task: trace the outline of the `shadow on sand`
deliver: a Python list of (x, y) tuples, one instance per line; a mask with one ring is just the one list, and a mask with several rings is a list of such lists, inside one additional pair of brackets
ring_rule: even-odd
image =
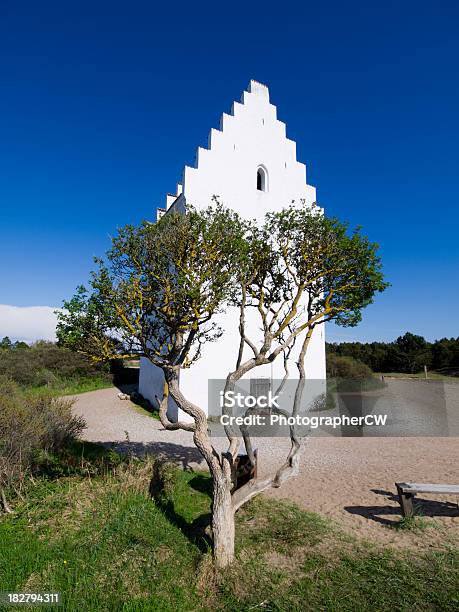
[[(401, 511), (398, 502), (398, 495), (389, 491), (378, 489), (372, 489), (372, 492), (385, 497), (386, 499), (397, 503), (396, 508), (392, 505), (360, 506), (347, 506), (343, 508), (351, 514), (359, 515), (365, 518), (387, 526), (393, 526), (397, 525), (401, 517)], [(450, 517), (454, 517), (459, 516), (459, 509), (458, 505), (452, 502), (445, 502), (425, 499), (416, 497), (415, 500), (416, 507), (421, 515), (425, 517), (433, 517), (437, 516)], [(395, 521), (387, 517), (394, 517)]]
[(191, 447), (165, 442), (153, 442), (145, 443), (126, 440), (114, 443), (111, 441), (96, 441), (93, 443), (101, 445), (107, 448), (113, 448), (119, 453), (141, 457), (146, 455), (150, 455), (159, 460), (177, 465), (188, 471), (193, 471), (193, 467), (199, 466), (200, 468), (205, 469), (205, 461), (197, 448)]

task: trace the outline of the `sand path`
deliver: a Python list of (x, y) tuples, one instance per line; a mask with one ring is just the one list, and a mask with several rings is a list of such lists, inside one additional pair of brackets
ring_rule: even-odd
[[(279, 489), (269, 491), (269, 495), (294, 501), (305, 508), (333, 519), (348, 531), (383, 545), (425, 547), (436, 547), (459, 542), (459, 497), (424, 495), (419, 499), (426, 522), (433, 525), (419, 533), (401, 532), (392, 528), (400, 519), (400, 510), (395, 494), (395, 481), (409, 481), (459, 484), (459, 438), (452, 437), (394, 438), (354, 438), (315, 437), (304, 440), (300, 474)], [(108, 444), (115, 442), (120, 449), (128, 449), (140, 454), (147, 452), (169, 459), (191, 469), (204, 469), (205, 465), (193, 445), (191, 433), (181, 431), (173, 432), (164, 431), (159, 422), (143, 410), (130, 402), (117, 399), (118, 389), (111, 388), (82, 394), (76, 397), (74, 411), (85, 418), (87, 426), (83, 437), (88, 440)], [(262, 474), (279, 465), (288, 446), (287, 439), (257, 439)], [(224, 440), (215, 440), (215, 446), (223, 448)]]

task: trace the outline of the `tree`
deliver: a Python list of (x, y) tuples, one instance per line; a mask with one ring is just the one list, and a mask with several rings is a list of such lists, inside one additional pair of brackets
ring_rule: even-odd
[[(61, 343), (101, 359), (137, 354), (146, 357), (164, 372), (164, 392), (158, 402), (160, 419), (166, 429), (192, 431), (194, 441), (209, 467), (213, 482), (212, 527), (215, 562), (223, 568), (234, 559), (234, 514), (246, 501), (265, 489), (278, 486), (298, 471), (300, 443), (293, 426), (290, 431), (291, 447), (285, 461), (275, 473), (263, 479), (254, 479), (234, 491), (235, 459), (242, 440), (230, 426), (225, 428), (230, 447), (220, 454), (212, 445), (205, 411), (182, 394), (179, 383), (179, 370), (193, 366), (207, 342), (217, 341), (223, 331), (215, 323), (215, 316), (225, 308), (233, 307), (239, 310), (239, 339), (235, 346), (235, 367), (227, 376), (227, 388), (253, 369), (282, 357), (288, 376), (288, 361), (294, 342), (300, 342), (297, 362), (298, 382), (293, 411), (300, 407), (305, 378), (304, 361), (313, 332), (317, 326), (331, 320), (346, 326), (356, 325), (361, 317), (361, 310), (371, 302), (375, 293), (385, 289), (377, 247), (357, 230), (349, 236), (347, 224), (325, 217), (317, 207), (291, 206), (279, 213), (268, 214), (261, 229), (218, 204), (201, 212), (191, 209), (185, 214), (168, 213), (156, 224), (143, 223), (139, 228), (128, 226), (120, 230), (104, 260), (98, 260), (98, 270), (91, 276), (90, 291), (81, 287), (58, 315), (58, 336)], [(167, 417), (168, 396), (191, 418), (192, 422), (171, 422)], [(255, 339), (245, 324), (249, 309), (257, 313), (262, 334)], [(249, 435), (244, 431), (242, 437), (251, 464), (256, 462)]]
[(399, 369), (406, 372), (413, 373), (420, 371), (424, 365), (430, 366), (432, 358), (430, 344), (421, 336), (407, 332), (402, 336), (398, 337), (394, 344), (395, 344), (395, 349), (400, 352), (401, 365)]
[(9, 350), (13, 347), (13, 345), (9, 337), (7, 336), (5, 336), (0, 342), (0, 349)]
[(28, 344), (22, 341), (18, 341), (12, 342), (9, 337), (5, 336), (1, 341), (0, 339), (0, 350), (2, 349), (6, 350), (19, 349), (26, 349), (30, 348)]
[(16, 349), (22, 350), (25, 349), (29, 349), (30, 347), (30, 345), (23, 341), (16, 341), (13, 346), (15, 350)]
[(451, 339), (443, 338), (434, 343), (432, 347), (432, 353), (433, 367), (436, 369), (456, 367), (459, 365), (459, 341), (452, 338)]

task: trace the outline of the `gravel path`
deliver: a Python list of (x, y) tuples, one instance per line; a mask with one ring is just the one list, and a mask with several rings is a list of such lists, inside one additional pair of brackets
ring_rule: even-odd
[[(389, 528), (400, 520), (399, 508), (395, 494), (395, 480), (459, 484), (459, 438), (338, 438), (328, 436), (305, 439), (300, 475), (279, 489), (269, 491), (269, 495), (294, 501), (307, 509), (332, 518), (349, 531), (383, 544), (424, 548), (459, 542), (459, 513), (457, 497), (422, 495), (422, 515), (429, 517), (436, 528), (429, 528), (419, 533), (397, 531)], [(138, 406), (117, 397), (118, 389), (111, 388), (82, 394), (76, 397), (74, 411), (85, 418), (87, 425), (84, 435), (85, 439), (106, 444), (115, 443), (120, 450), (129, 450), (141, 454), (147, 452), (176, 462), (187, 469), (205, 469), (205, 465), (193, 444), (191, 433), (182, 431), (170, 432), (163, 430), (159, 422)], [(287, 439), (257, 439), (261, 475), (276, 467), (285, 456), (288, 445)], [(224, 440), (217, 439), (214, 445), (219, 448), (224, 448)]]
[(194, 447), (191, 433), (180, 430), (176, 432), (165, 431), (158, 420), (140, 407), (127, 400), (118, 399), (119, 388), (109, 388), (85, 393), (75, 397), (74, 412), (85, 419), (87, 427), (83, 434), (83, 439), (108, 445), (115, 443), (116, 449), (125, 451), (129, 450), (137, 454), (151, 453), (163, 457), (187, 467), (198, 469), (201, 464), (204, 468), (200, 453)]

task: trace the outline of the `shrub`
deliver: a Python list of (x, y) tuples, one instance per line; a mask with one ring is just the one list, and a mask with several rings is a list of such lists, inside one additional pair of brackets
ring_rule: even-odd
[(335, 407), (335, 402), (334, 395), (337, 391), (342, 392), (359, 392), (376, 390), (385, 387), (385, 383), (375, 376), (371, 368), (364, 363), (351, 357), (345, 356), (341, 356), (333, 353), (327, 355), (327, 395), (326, 408), (330, 409)]
[(369, 366), (362, 362), (351, 357), (335, 355), (334, 353), (327, 355), (327, 377), (335, 378), (354, 379), (361, 380), (373, 378), (373, 372)]
[(50, 342), (40, 341), (28, 348), (0, 348), (0, 375), (10, 378), (23, 387), (57, 386), (60, 381), (75, 381), (96, 376), (105, 377), (110, 380), (109, 366), (105, 364), (96, 364), (85, 356)]
[(0, 489), (3, 495), (6, 488), (21, 482), (27, 473), (33, 472), (36, 460), (40, 453), (47, 452), (56, 452), (72, 441), (81, 433), (85, 426), (83, 419), (72, 415), (71, 409), (73, 401), (49, 397), (33, 397), (21, 391), (16, 383), (4, 377), (0, 377)]

